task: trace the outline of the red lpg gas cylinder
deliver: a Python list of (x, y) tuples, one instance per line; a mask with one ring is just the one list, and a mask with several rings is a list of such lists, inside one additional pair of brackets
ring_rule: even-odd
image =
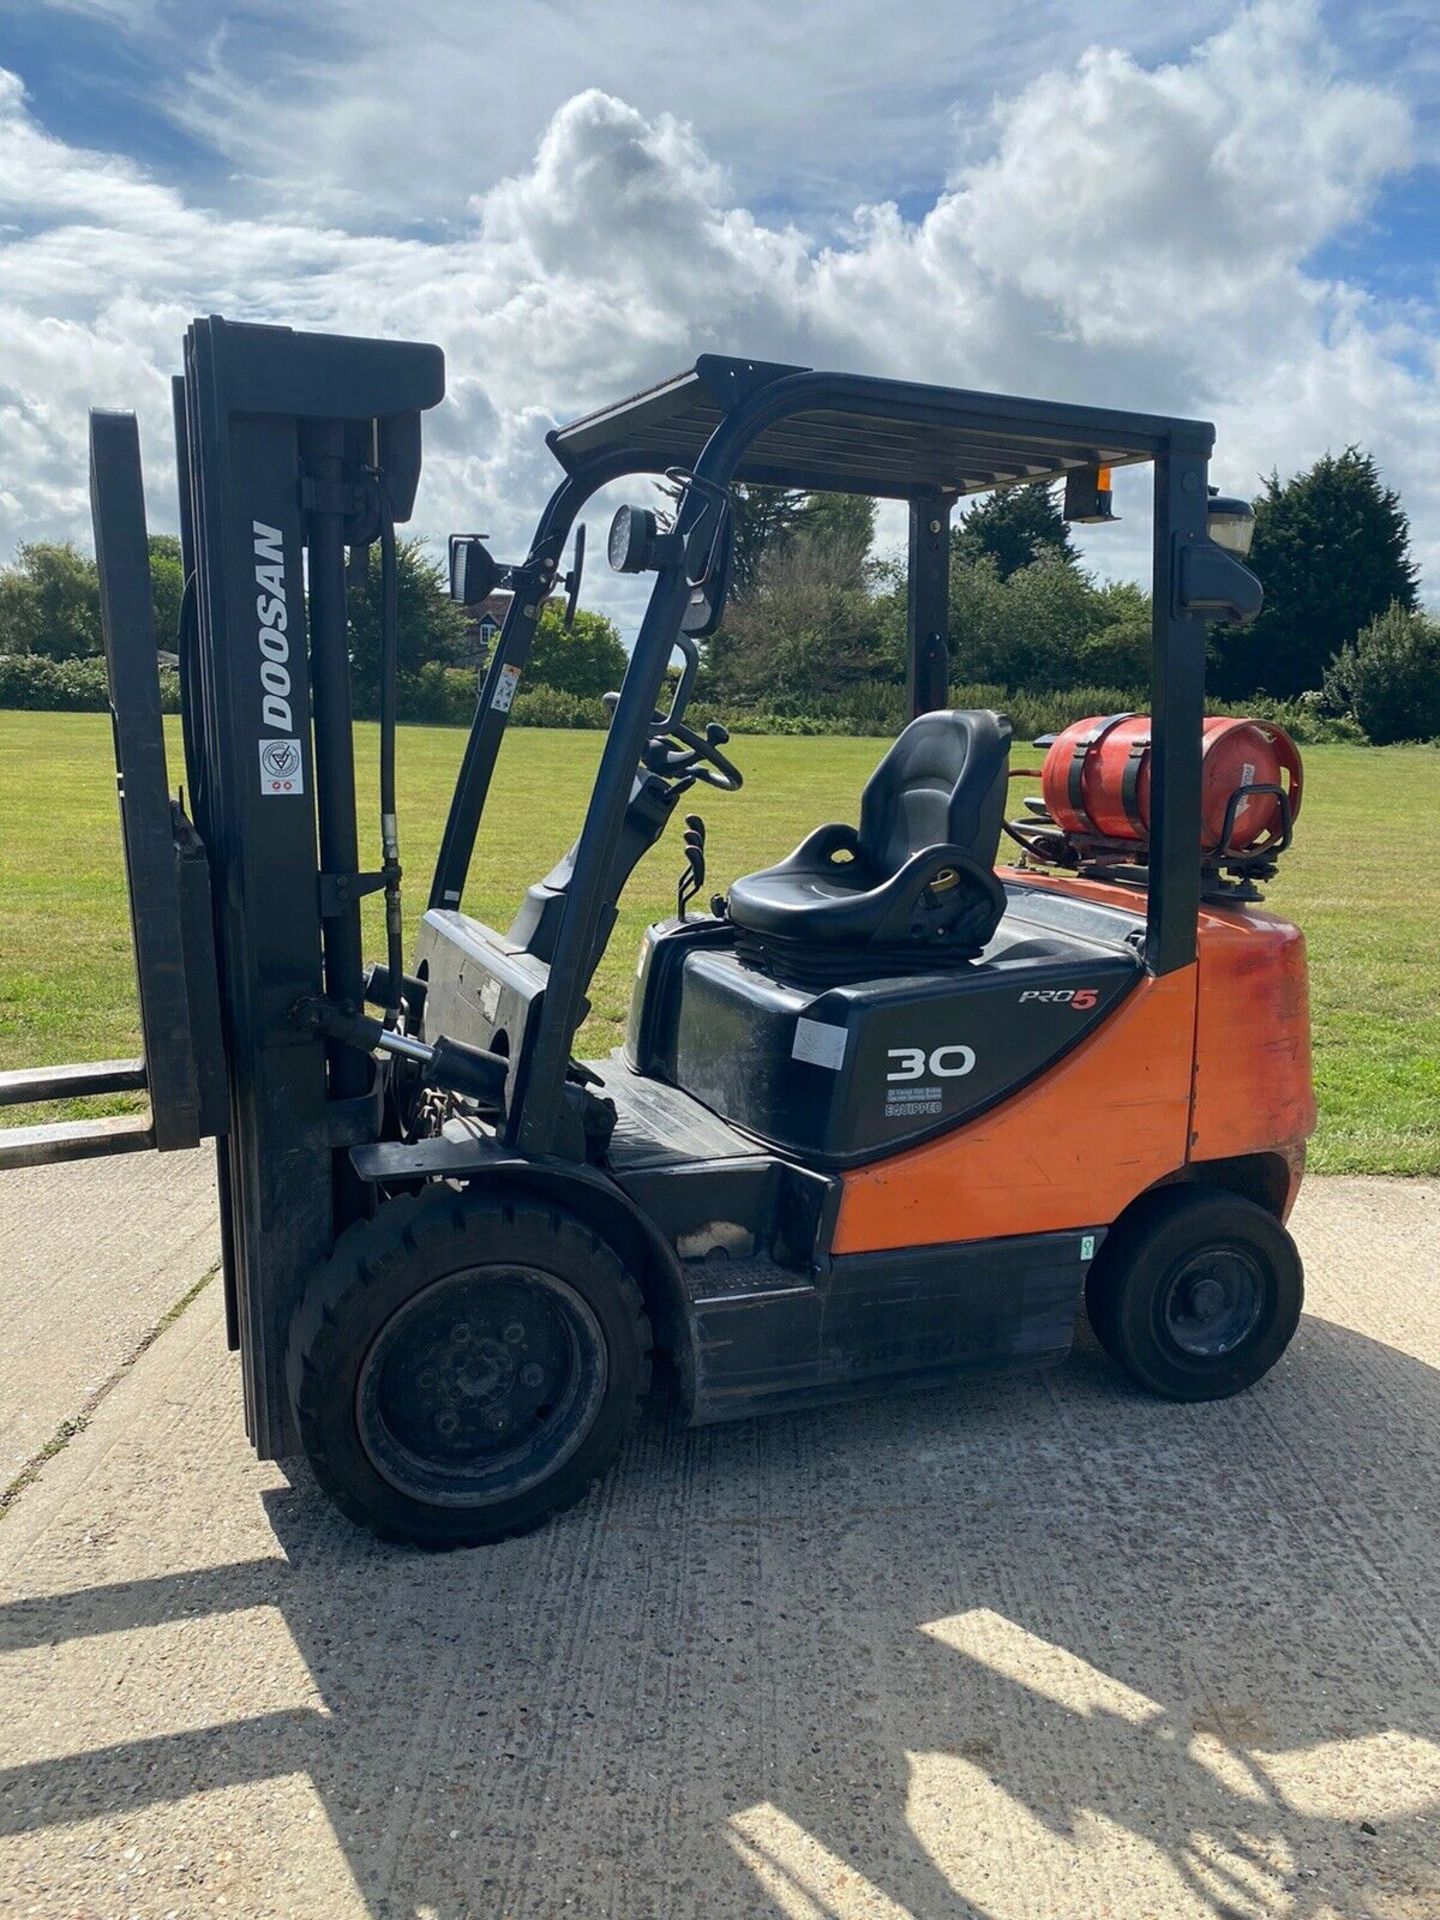
[[(1148, 715), (1089, 716), (1060, 732), (1048, 749), (1042, 773), (1044, 801), (1051, 816), (1067, 833), (1119, 841), (1146, 842), (1150, 831), (1151, 723)], [(1254, 720), (1213, 716), (1204, 721), (1202, 757), (1202, 846), (1207, 852), (1218, 849), (1224, 832), (1227, 808), (1237, 788), (1279, 786), (1288, 796), (1292, 817), (1299, 814), (1303, 768), (1296, 745), (1282, 729)], [(1231, 833), (1231, 851), (1243, 851), (1281, 831), (1280, 807), (1273, 795), (1262, 794), (1238, 803)]]

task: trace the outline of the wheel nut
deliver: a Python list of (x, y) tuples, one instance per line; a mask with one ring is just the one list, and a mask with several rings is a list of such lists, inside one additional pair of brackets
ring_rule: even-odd
[(437, 1431), (444, 1436), (452, 1435), (458, 1427), (458, 1417), (452, 1412), (447, 1410), (436, 1416), (434, 1423)]
[(523, 1342), (525, 1335), (525, 1328), (521, 1322), (511, 1322), (504, 1328), (503, 1335), (504, 1339), (508, 1344), (517, 1345)]
[(501, 1411), (496, 1411), (488, 1417), (487, 1424), (493, 1432), (502, 1432), (509, 1426), (509, 1416)]
[(454, 1325), (451, 1330), (451, 1341), (453, 1345), (460, 1346), (468, 1344), (471, 1338), (471, 1330), (467, 1323), (461, 1322)]
[(543, 1377), (543, 1369), (538, 1363), (532, 1362), (527, 1364), (520, 1370), (520, 1379), (523, 1384), (532, 1388), (541, 1384)]

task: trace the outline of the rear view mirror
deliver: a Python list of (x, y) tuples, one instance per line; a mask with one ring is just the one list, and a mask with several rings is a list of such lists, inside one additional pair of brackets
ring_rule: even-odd
[(500, 580), (503, 570), (486, 548), (480, 535), (451, 535), (449, 543), (450, 598), (462, 606), (481, 605), (495, 589)]

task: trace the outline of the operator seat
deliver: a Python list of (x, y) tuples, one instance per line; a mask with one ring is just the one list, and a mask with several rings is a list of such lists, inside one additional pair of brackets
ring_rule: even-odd
[(923, 972), (972, 960), (992, 937), (1005, 909), (1005, 894), (993, 872), (1005, 806), (1011, 726), (1007, 717), (991, 710), (927, 712), (909, 723), (866, 784), (861, 801), (859, 830), (837, 823), (818, 828), (783, 862), (733, 882), (728, 905), (741, 961), (795, 987), (822, 989), (842, 982)]

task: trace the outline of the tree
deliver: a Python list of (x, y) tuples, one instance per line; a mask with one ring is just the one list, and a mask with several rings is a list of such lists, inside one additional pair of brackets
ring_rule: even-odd
[[(766, 553), (786, 540), (799, 521), (807, 497), (802, 490), (735, 482), (730, 489), (731, 559), (730, 600), (742, 601), (755, 587)], [(659, 489), (668, 498), (673, 514), (682, 494), (681, 484), (665, 481)]]
[(1078, 559), (1053, 490), (1044, 483), (1032, 483), (991, 491), (970, 508), (952, 534), (952, 554), (972, 562), (989, 555), (1002, 582), (1049, 552), (1073, 567)]
[[(447, 572), (426, 551), (421, 539), (407, 539), (397, 543), (398, 677), (402, 682), (415, 676), (427, 664), (455, 665), (462, 659), (465, 637), (465, 620), (461, 609), (449, 599)], [(378, 698), (381, 609), (381, 562), (378, 542), (369, 548), (367, 571), (362, 582), (350, 590), (347, 601), (354, 698), (356, 710), (372, 710)]]
[[(32, 653), (56, 660), (92, 657), (103, 651), (98, 576), (95, 560), (68, 543), (31, 543), (20, 548), (14, 565), (0, 573), (0, 653)], [(184, 583), (179, 539), (172, 535), (152, 535), (148, 543), (157, 647), (168, 652), (175, 648)]]
[[(738, 605), (756, 590), (766, 557), (801, 537), (830, 540), (852, 556), (857, 578), (865, 563), (874, 537), (875, 501), (861, 495), (820, 492), (806, 494), (803, 490), (737, 482), (731, 486), (732, 555), (729, 599)], [(679, 500), (680, 486), (667, 482), (662, 488), (673, 503)]]
[(1351, 444), (1339, 455), (1329, 454), (1283, 484), (1273, 472), (1255, 503), (1256, 523), (1249, 563), (1265, 589), (1265, 606), (1250, 627), (1217, 630), (1214, 637), (1215, 681), (1221, 693), (1243, 697), (1260, 690), (1283, 698), (1320, 687), (1328, 664), (1343, 645), (1397, 601), (1404, 610), (1415, 607), (1418, 570), (1409, 555), (1409, 525), (1397, 492), (1383, 485), (1373, 456)]
[(629, 658), (615, 626), (607, 617), (593, 611), (577, 610), (572, 628), (564, 627), (564, 602), (557, 597), (546, 600), (538, 623), (524, 683), (531, 686), (540, 684), (586, 699), (600, 699), (606, 692), (620, 689)]
[(102, 644), (98, 581), (94, 560), (80, 553), (72, 543), (35, 542), (20, 546), (15, 564), (0, 575), (0, 652), (40, 654), (56, 661), (99, 654)]
[(1076, 657), (1076, 680), (1084, 683), (1139, 691), (1150, 686), (1152, 631), (1152, 606), (1150, 594), (1134, 581), (1115, 581), (1095, 589), (1095, 627), (1080, 645)]
[(842, 529), (795, 537), (770, 547), (750, 595), (731, 602), (724, 628), (705, 645), (705, 695), (723, 702), (805, 710), (859, 683), (894, 678), (881, 622), (881, 610), (856, 559), (856, 541)]
[(1324, 701), (1332, 710), (1352, 715), (1373, 743), (1380, 745), (1407, 740), (1430, 740), (1440, 735), (1440, 622), (1395, 602), (1339, 651), (1325, 674)]
[(806, 500), (802, 490), (736, 484), (731, 488), (732, 551), (730, 593), (736, 603), (747, 599), (757, 587), (767, 552), (784, 545), (794, 530)]
[(176, 652), (181, 607), (184, 589), (184, 575), (179, 538), (172, 535), (151, 535), (148, 542), (156, 640), (159, 651)]
[(1042, 548), (1038, 559), (1004, 577), (993, 554), (983, 553), (974, 562), (958, 557), (951, 567), (950, 647), (952, 676), (957, 680), (997, 683), (1019, 688), (1060, 688), (1080, 680), (1083, 648), (1100, 626), (1100, 599), (1086, 574), (1066, 562), (1056, 548)]
[(827, 547), (833, 566), (850, 570), (855, 584), (861, 583), (874, 539), (875, 501), (868, 496), (846, 493), (826, 492), (809, 495), (798, 516), (790, 539), (800, 538), (815, 546)]

